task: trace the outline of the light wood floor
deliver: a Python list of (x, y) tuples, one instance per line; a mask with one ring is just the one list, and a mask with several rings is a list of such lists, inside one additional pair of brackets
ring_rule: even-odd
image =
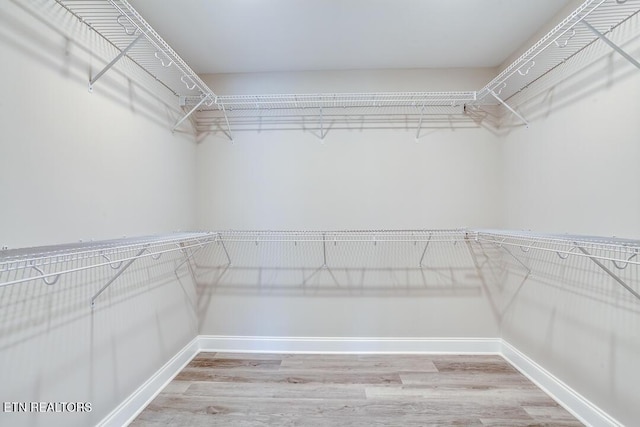
[(200, 353), (133, 422), (132, 426), (332, 426), (576, 426), (583, 425), (499, 356), (421, 355), (311, 355)]

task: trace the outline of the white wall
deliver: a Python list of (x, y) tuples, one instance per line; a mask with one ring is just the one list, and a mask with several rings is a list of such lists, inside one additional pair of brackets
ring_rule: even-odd
[[(169, 132), (177, 114), (164, 97), (152, 95), (144, 80), (126, 79), (117, 71), (111, 71), (96, 83), (93, 95), (87, 92), (88, 77), (106, 63), (100, 56), (106, 46), (75, 19), (69, 19), (54, 2), (33, 2), (54, 13), (41, 19), (22, 8), (29, 2), (5, 1), (0, 4), (0, 55), (4, 64), (0, 84), (0, 245), (11, 248), (167, 232), (195, 227), (195, 143), (191, 137)], [(181, 269), (179, 281), (173, 271), (181, 255), (173, 254), (156, 261), (138, 260), (98, 299), (96, 310), (90, 310), (90, 297), (116, 273), (107, 267), (62, 276), (53, 287), (37, 281), (0, 288), (0, 402), (92, 402), (92, 412), (63, 414), (0, 413), (0, 425), (25, 426), (84, 426), (96, 424), (193, 338), (197, 332), (192, 284)], [(73, 33), (78, 42), (66, 38)]]
[[(492, 299), (495, 291), (478, 271), (474, 251), (466, 241), (446, 241), (437, 233), (427, 245), (423, 242), (381, 242), (373, 244), (371, 238), (363, 242), (309, 242), (243, 242), (227, 241), (224, 247), (220, 244), (211, 246), (198, 261), (198, 282), (202, 289), (200, 297), (200, 334), (259, 336), (332, 337), (497, 337), (500, 319), (494, 310)], [(228, 260), (233, 264), (227, 269)]]
[[(500, 148), (492, 131), (476, 125), (462, 129), (436, 129), (426, 126), (417, 142), (415, 126), (399, 130), (360, 130), (355, 126), (348, 130), (330, 129), (322, 142), (313, 131), (236, 131), (233, 143), (218, 133), (205, 138), (198, 146), (198, 224), (201, 229), (282, 230), (403, 229), (482, 227), (501, 224), (501, 193)], [(205, 289), (200, 332), (204, 334), (239, 335), (390, 337), (461, 336), (496, 337), (498, 324), (467, 248), (461, 246), (448, 260), (457, 266), (448, 269), (446, 260), (431, 260), (447, 271), (416, 269), (420, 253), (414, 254), (416, 264), (386, 274), (361, 268), (357, 262), (347, 265), (341, 257), (328, 264), (337, 270), (319, 272), (313, 279), (313, 285), (302, 283), (318, 266), (313, 256), (301, 259), (304, 267), (288, 271), (269, 269), (264, 256), (252, 261), (246, 252), (252, 248), (231, 248), (234, 267), (219, 279), (225, 259), (205, 259), (201, 282)], [(478, 88), (490, 78), (493, 70), (381, 70), (320, 73), (281, 73), (205, 76), (206, 82), (219, 93), (310, 93), (325, 92), (458, 90)], [(273, 249), (281, 261), (296, 258), (296, 252), (283, 254)], [(384, 258), (377, 258), (380, 268), (388, 267)]]
[[(640, 369), (637, 362), (640, 357), (640, 301), (588, 258), (572, 256), (563, 261), (554, 253), (531, 250), (527, 253), (514, 249), (514, 254), (533, 271), (527, 278), (523, 267), (510, 257), (505, 257), (506, 271), (502, 285), (504, 302), (500, 307), (502, 322), (502, 338), (532, 359), (624, 425), (635, 425), (640, 416), (637, 400)], [(611, 262), (601, 261), (630, 286), (640, 291), (636, 266), (618, 271)]]
[[(591, 55), (606, 54), (601, 60), (591, 63), (586, 55), (578, 56), (568, 63), (559, 75), (564, 78), (545, 83), (541, 82), (510, 101), (532, 122), (528, 129), (521, 126), (510, 128), (503, 139), (504, 201), (504, 227), (510, 229), (528, 229), (540, 232), (580, 234), (640, 238), (640, 193), (637, 189), (640, 171), (637, 166), (640, 161), (640, 122), (636, 119), (640, 106), (640, 74), (636, 68), (601, 42), (592, 50)], [(639, 26), (637, 16), (616, 34), (608, 35), (636, 57), (640, 57), (640, 44), (638, 40), (624, 41), (630, 32), (627, 27)], [(577, 66), (582, 70), (575, 72)]]
[[(509, 129), (502, 141), (504, 151), (505, 227), (545, 232), (640, 238), (640, 192), (637, 187), (640, 177), (640, 122), (637, 117), (640, 110), (640, 71), (606, 47), (603, 59), (593, 62), (580, 55), (567, 64), (559, 79), (539, 83), (512, 101), (531, 122), (529, 129), (518, 126)], [(640, 302), (589, 259), (572, 256), (563, 261), (553, 253), (523, 252), (515, 250), (520, 259), (532, 268), (533, 274), (523, 281), (523, 268), (508, 256), (502, 337), (625, 425), (635, 425), (640, 417), (637, 401), (640, 370), (637, 362), (640, 358)], [(608, 35), (635, 57), (640, 59), (640, 40), (625, 41), (624, 36), (635, 33), (624, 27), (620, 32)], [(611, 262), (603, 261), (606, 266), (635, 290), (640, 291), (636, 265), (620, 271)], [(637, 16), (628, 24), (638, 29)], [(583, 69), (574, 74), (575, 66)], [(602, 52), (597, 46), (592, 53)]]
[(90, 402), (91, 412), (33, 413), (0, 411), (0, 425), (23, 426), (94, 426), (114, 409), (196, 336), (198, 324), (194, 308), (196, 299), (191, 279), (184, 267), (179, 272), (179, 280), (173, 270), (183, 258), (179, 252), (164, 254), (158, 261), (147, 258), (137, 260), (98, 298), (94, 310), (90, 306), (91, 297), (108, 282), (115, 272), (107, 267), (90, 269), (80, 273), (64, 275), (51, 287), (39, 280), (0, 288), (2, 311), (0, 315), (0, 402)]
[(495, 76), (496, 70), (492, 68), (460, 69), (400, 69), (325, 71), (252, 73), (202, 75), (203, 80), (219, 95), (245, 95), (268, 94), (342, 93), (385, 92), (471, 91), (479, 89)]
[(500, 222), (500, 152), (492, 134), (483, 129), (431, 132), (416, 144), (413, 131), (330, 131), (323, 144), (314, 134), (299, 131), (252, 133), (238, 132), (233, 144), (225, 140), (209, 138), (198, 146), (199, 196), (198, 222), (201, 229), (286, 229), (320, 230), (341, 229), (405, 229), (479, 227), (494, 226)]
[[(143, 84), (126, 79), (116, 71), (109, 72), (96, 83), (93, 95), (87, 92), (88, 75), (96, 72), (106, 63), (91, 54), (88, 50), (102, 51), (101, 39), (90, 38), (89, 30), (75, 20), (52, 21), (65, 30), (53, 29), (12, 2), (3, 2), (0, 17), (0, 48), (5, 65), (0, 85), (3, 96), (0, 102), (0, 126), (2, 133), (0, 148), (0, 198), (2, 206), (0, 214), (0, 246), (19, 247), (170, 232), (179, 229), (194, 229), (195, 217), (192, 207), (195, 203), (195, 144), (192, 137), (170, 132), (176, 112), (171, 111), (163, 99), (151, 95)], [(67, 31), (88, 42), (84, 45), (70, 42), (66, 37)]]
[[(0, 54), (10, 65), (3, 70), (0, 124), (3, 130), (0, 148), (0, 244), (14, 247), (164, 232), (179, 229), (300, 229), (502, 227), (549, 231), (639, 237), (638, 149), (638, 88), (638, 71), (611, 56), (587, 69), (581, 74), (516, 106), (533, 122), (530, 129), (513, 128), (503, 138), (480, 126), (454, 130), (426, 128), (416, 143), (414, 130), (330, 130), (322, 143), (311, 131), (236, 132), (233, 145), (220, 134), (207, 137), (196, 148), (189, 137), (168, 132), (178, 114), (168, 101), (151, 94), (140, 81), (129, 81), (116, 71), (106, 74), (90, 96), (85, 89), (87, 77), (106, 63), (85, 48), (105, 49), (72, 19), (51, 27), (22, 10), (18, 2), (3, 2), (0, 11)], [(305, 268), (282, 273), (248, 261), (246, 248), (231, 253), (241, 268), (223, 274), (225, 261), (216, 245), (199, 260), (199, 306), (188, 280), (173, 278), (174, 257), (157, 264), (141, 263), (121, 277), (94, 312), (87, 301), (109, 275), (66, 277), (56, 288), (37, 283), (0, 289), (4, 318), (0, 343), (1, 400), (90, 400), (95, 404), (92, 414), (60, 418), (11, 416), (10, 425), (88, 425), (101, 419), (197, 333), (231, 335), (348, 336), (501, 336), (619, 419), (631, 425), (640, 415), (632, 401), (638, 381), (637, 303), (591, 263), (562, 267), (547, 259), (526, 259), (538, 272), (524, 282), (518, 264), (506, 265), (506, 280), (500, 270), (478, 274), (473, 245), (440, 251), (442, 257), (429, 257), (426, 270), (386, 271), (355, 282), (347, 268), (319, 272), (307, 286), (300, 283), (314, 271), (313, 257), (305, 259)], [(207, 76), (216, 93), (338, 92), (478, 89), (491, 78), (494, 70), (384, 70), (372, 72), (311, 73)], [(80, 46), (65, 37), (72, 32), (88, 42)], [(638, 44), (626, 46), (639, 57)]]
[[(198, 226), (202, 229), (390, 229), (481, 227), (499, 225), (501, 220), (500, 163), (500, 148), (489, 130), (476, 125), (462, 129), (433, 129), (426, 125), (419, 140), (415, 140), (416, 128), (412, 126), (401, 130), (360, 130), (356, 122), (349, 130), (329, 130), (322, 142), (315, 131), (236, 131), (233, 144), (220, 134), (207, 137), (198, 145)], [(205, 76), (205, 80), (220, 94), (250, 91), (254, 93), (310, 93), (340, 91), (449, 90), (479, 87), (491, 74), (491, 70), (449, 70), (361, 71), (322, 73), (278, 73)]]

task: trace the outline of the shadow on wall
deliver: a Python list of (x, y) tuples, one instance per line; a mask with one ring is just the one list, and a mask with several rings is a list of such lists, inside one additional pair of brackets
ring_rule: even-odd
[(381, 242), (345, 241), (309, 242), (222, 242), (218, 240), (199, 255), (194, 267), (197, 285), (199, 319), (204, 318), (213, 298), (231, 295), (270, 297), (313, 297), (446, 298), (475, 298), (484, 300), (487, 295), (497, 322), (503, 315), (494, 299), (500, 290), (495, 284), (500, 283), (505, 272), (497, 249), (485, 249), (469, 240), (428, 242)]
[[(518, 110), (531, 122), (542, 118), (587, 98), (597, 92), (610, 87), (615, 83), (634, 77), (640, 71), (604, 42), (598, 40), (559, 65), (554, 72), (546, 74), (507, 100), (510, 105)], [(640, 13), (630, 18), (606, 36), (634, 58), (640, 58)], [(521, 123), (510, 112), (503, 110), (501, 124), (504, 133), (521, 127)]]
[(636, 264), (592, 259), (579, 253), (557, 254), (553, 252), (510, 248), (512, 254), (504, 256), (501, 267), (502, 307), (502, 337), (570, 386), (624, 424), (633, 425), (640, 417), (637, 401), (637, 385), (640, 380), (640, 368), (637, 362), (640, 358), (640, 299), (623, 286), (621, 282), (636, 293), (640, 292), (640, 266)]
[[(101, 97), (129, 109), (136, 114), (169, 130), (184, 113), (178, 106), (178, 98), (154, 78), (126, 57), (122, 59), (96, 82), (93, 94), (88, 93), (89, 80), (104, 68), (119, 52), (116, 48), (63, 8), (53, 0), (38, 1), (32, 0), (23, 1), (13, 0), (4, 5), (0, 18), (0, 47), (36, 63), (46, 72), (72, 80), (74, 89), (86, 93), (86, 97)], [(35, 102), (43, 102), (46, 98), (46, 89), (42, 88), (32, 94)], [(37, 77), (32, 83), (34, 90), (49, 81), (40, 81)]]
[[(48, 286), (35, 271), (4, 271), (0, 262), (0, 283), (15, 280), (19, 274), (35, 277), (31, 281), (0, 287), (0, 402), (90, 402), (92, 407), (91, 412), (41, 413), (0, 413), (0, 424), (16, 426), (37, 425), (83, 426), (96, 424), (155, 372), (197, 333), (193, 285), (185, 267), (174, 271), (184, 258), (178, 253), (171, 253), (157, 261), (150, 258), (138, 259), (96, 299), (95, 308), (91, 308), (92, 297), (118, 272), (119, 265), (97, 267), (60, 275), (56, 282)], [(60, 270), (81, 268), (91, 260), (81, 259), (66, 263)]]

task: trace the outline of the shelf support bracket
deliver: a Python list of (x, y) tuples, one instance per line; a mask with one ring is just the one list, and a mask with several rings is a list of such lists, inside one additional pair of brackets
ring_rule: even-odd
[(228, 135), (229, 138), (232, 143), (234, 142), (232, 133), (229, 121), (224, 104), (225, 103), (220, 102), (226, 123), (229, 134)]
[(217, 241), (221, 244), (226, 257), (228, 262), (227, 267), (233, 266), (228, 252), (224, 242), (220, 233), (218, 233), (218, 236)]
[(590, 30), (601, 40), (638, 68), (640, 69), (640, 62), (634, 58), (621, 48), (606, 37), (590, 24), (584, 20), (580, 21)]
[(120, 269), (101, 289), (91, 298), (91, 308), (93, 309), (95, 306), (95, 301), (122, 273), (146, 251), (149, 245), (145, 245), (141, 250)]
[(321, 105), (320, 107), (320, 139), (323, 140), (325, 136), (324, 132), (323, 113), (323, 109)]
[(326, 247), (326, 236), (323, 232), (322, 238), (323, 236), (323, 263), (322, 268), (328, 268), (327, 264)]
[(425, 110), (425, 106), (423, 104), (421, 111), (418, 127), (416, 135), (416, 141), (418, 140), (420, 135), (423, 119)]
[(202, 98), (191, 110), (176, 123), (172, 129), (172, 133), (173, 132), (195, 111), (212, 95), (208, 94)]
[(428, 238), (423, 251), (422, 254), (419, 264), (419, 267), (422, 268), (424, 267), (423, 263), (430, 241), (432, 237), (432, 234), (429, 234), (429, 238)]
[(587, 250), (580, 246), (577, 246), (577, 248), (599, 267), (609, 275), (617, 282), (638, 299), (640, 300), (640, 294), (632, 288), (617, 275), (600, 262), (599, 260), (590, 254)]
[(90, 79), (88, 90), (89, 88), (89, 92), (92, 92), (94, 83), (101, 77), (130, 50), (143, 36), (143, 34), (140, 34), (125, 48), (108, 64), (98, 73)]
[(521, 115), (504, 101), (492, 90), (490, 90), (490, 94), (504, 106), (523, 122), (527, 127), (529, 126), (529, 122)]
[(497, 245), (502, 249), (508, 254), (522, 266), (527, 271), (527, 275), (530, 275), (531, 273), (531, 269), (523, 262), (510, 251), (505, 247), (501, 245)]
[[(204, 244), (187, 256), (187, 252), (184, 248), (184, 244), (181, 243), (180, 246), (182, 247), (181, 251), (185, 254), (185, 259), (180, 262), (176, 267), (174, 271), (175, 274), (177, 274), (178, 269), (183, 265), (186, 263), (205, 248), (207, 246), (212, 242), (208, 242)], [(188, 264), (190, 269), (191, 268), (190, 264)]]

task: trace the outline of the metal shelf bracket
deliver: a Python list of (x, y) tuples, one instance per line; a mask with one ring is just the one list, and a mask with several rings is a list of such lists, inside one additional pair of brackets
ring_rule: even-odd
[(606, 37), (590, 24), (585, 20), (580, 21), (590, 30), (601, 40), (608, 45), (635, 66), (640, 69), (640, 62), (634, 58), (621, 48)]
[(212, 94), (210, 93), (202, 97), (202, 98), (196, 105), (173, 126), (172, 131), (173, 132), (189, 117), (203, 104), (209, 99)]
[(525, 124), (528, 129), (529, 126), (529, 122), (520, 114), (513, 108), (510, 106), (504, 101), (492, 90), (489, 93), (497, 100), (517, 117)]
[(95, 306), (95, 301), (115, 280), (145, 252), (150, 245), (144, 245), (144, 247), (117, 272), (98, 292), (91, 298), (91, 308), (93, 309)]
[(416, 134), (416, 142), (419, 139), (422, 126), (423, 116), (424, 118), (425, 107), (423, 103), (421, 110), (421, 112), (418, 126)]
[(326, 134), (324, 131), (324, 123), (323, 108), (324, 107), (320, 106), (320, 139), (323, 140)]
[(219, 106), (220, 105), (222, 109), (227, 127), (228, 131), (228, 136), (231, 142), (233, 143), (234, 141), (233, 136), (228, 117), (224, 104), (225, 103), (220, 102)]
[(116, 63), (123, 57), (127, 54), (127, 53), (143, 36), (143, 34), (140, 34), (125, 48), (108, 64), (98, 73), (93, 77), (90, 80), (88, 88), (89, 92), (93, 92), (93, 86), (98, 79), (103, 75)]
[(632, 288), (617, 275), (602, 263), (584, 248), (578, 245), (575, 246), (592, 261), (600, 268), (604, 271), (629, 292), (635, 297), (640, 300), (640, 294)]
[(429, 234), (429, 236), (427, 240), (419, 263), (419, 267), (422, 268), (424, 267), (423, 262), (430, 242), (432, 237), (432, 234)]

